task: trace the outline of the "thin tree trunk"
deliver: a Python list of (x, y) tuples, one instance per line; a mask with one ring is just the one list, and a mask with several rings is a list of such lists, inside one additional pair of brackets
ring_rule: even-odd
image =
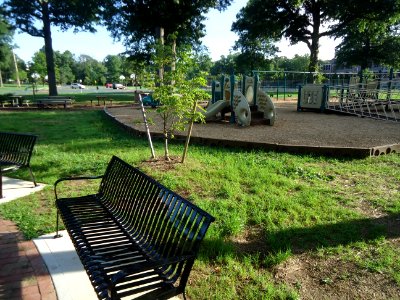
[(42, 1), (43, 17), (43, 27), (45, 47), (46, 62), (47, 68), (47, 72), (49, 88), (49, 95), (54, 96), (58, 95), (56, 83), (55, 71), (54, 54), (52, 44), (51, 29), (51, 25), (49, 16), (48, 3), (47, 1)]
[(16, 75), (17, 86), (20, 87), (21, 85), (20, 83), (19, 72), (17, 63), (14, 51), (12, 51), (13, 56), (14, 64)]
[[(164, 45), (164, 28), (160, 27), (156, 28), (156, 40), (158, 40), (161, 45)], [(160, 69), (158, 71), (159, 82), (161, 83), (163, 80), (164, 70), (164, 66), (160, 66)]]
[(193, 116), (196, 111), (197, 105), (197, 100), (195, 100), (194, 103), (192, 113), (191, 121), (189, 125), (188, 132), (186, 139), (185, 145), (184, 147), (184, 151), (182, 157), (181, 163), (184, 163), (187, 153), (190, 141), (190, 139), (192, 132), (194, 121)]
[(163, 126), (164, 142), (164, 154), (165, 160), (170, 161), (168, 145), (168, 134), (166, 120), (167, 117), (166, 116), (164, 112), (164, 119), (163, 117), (164, 122)]
[(4, 87), (3, 82), (1, 71), (1, 68), (0, 70), (0, 87)]
[[(174, 38), (172, 42), (172, 50), (173, 58), (171, 64), (171, 70), (173, 73), (176, 69), (176, 56), (177, 58), (176, 51), (176, 39)], [(175, 85), (175, 81), (173, 79), (171, 82), (171, 85)]]

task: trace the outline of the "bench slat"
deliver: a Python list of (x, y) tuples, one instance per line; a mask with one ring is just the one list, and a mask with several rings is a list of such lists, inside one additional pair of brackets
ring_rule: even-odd
[(164, 299), (184, 292), (188, 277), (201, 241), (214, 218), (190, 202), (163, 186), (153, 179), (115, 156), (111, 160), (102, 179), (97, 194), (73, 198), (58, 198), (56, 192), (56, 205), (79, 256), (100, 299), (109, 292), (117, 299), (146, 291), (148, 299), (157, 298)]

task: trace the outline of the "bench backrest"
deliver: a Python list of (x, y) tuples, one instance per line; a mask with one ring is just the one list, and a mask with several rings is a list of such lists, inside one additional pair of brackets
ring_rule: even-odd
[(29, 166), (30, 160), (37, 137), (36, 135), (16, 133), (6, 132), (0, 132), (0, 161), (21, 166)]
[(50, 99), (72, 99), (72, 97), (68, 96), (48, 96), (45, 98)]
[[(130, 232), (131, 236), (147, 256), (156, 260), (165, 259), (183, 255), (197, 254), (200, 243), (214, 218), (203, 210), (168, 189), (140, 171), (114, 156), (110, 162), (100, 185), (99, 196), (104, 204), (116, 217), (126, 230)], [(173, 268), (163, 270), (171, 278), (178, 278), (182, 272), (189, 274), (191, 266), (183, 266), (178, 264)]]

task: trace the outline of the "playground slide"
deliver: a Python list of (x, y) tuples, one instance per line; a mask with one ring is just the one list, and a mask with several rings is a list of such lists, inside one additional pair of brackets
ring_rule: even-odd
[(248, 103), (248, 99), (240, 92), (235, 90), (234, 95), (234, 109), (238, 125), (243, 126), (250, 126), (251, 122), (251, 114), (250, 107)]
[(276, 110), (273, 102), (269, 96), (264, 92), (260, 89), (258, 89), (257, 94), (257, 101), (259, 108), (259, 110), (264, 112), (264, 118), (269, 121), (268, 122), (269, 125), (273, 126), (275, 122), (276, 118)]
[(224, 108), (230, 106), (229, 101), (221, 100), (219, 100), (214, 103), (209, 105), (206, 110), (203, 114), (205, 115), (206, 119), (214, 117), (218, 113)]

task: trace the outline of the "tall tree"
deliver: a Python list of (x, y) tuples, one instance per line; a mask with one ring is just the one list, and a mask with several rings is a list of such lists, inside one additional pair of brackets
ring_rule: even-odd
[(163, 28), (165, 38), (177, 33), (176, 38), (177, 45), (190, 44), (199, 44), (200, 38), (204, 36), (204, 27), (205, 14), (212, 8), (225, 9), (233, 0), (140, 0), (136, 1), (128, 0), (115, 0), (113, 5), (105, 10), (108, 28), (116, 39), (122, 39), (128, 50), (127, 53), (133, 56), (141, 57), (143, 59), (149, 60), (153, 51), (153, 46), (158, 36), (161, 28)]
[(3, 87), (3, 83), (2, 70), (10, 65), (10, 63), (12, 56), (12, 46), (11, 48), (12, 35), (13, 33), (9, 25), (5, 19), (3, 17), (3, 10), (4, 9), (0, 8), (0, 87)]
[(374, 64), (385, 65), (396, 68), (400, 66), (400, 53), (398, 50), (400, 47), (399, 18), (392, 18), (388, 20), (383, 20), (376, 22), (367, 22), (363, 24), (357, 23), (344, 29), (342, 42), (336, 48), (336, 57), (338, 65), (347, 66), (360, 66), (362, 71), (370, 67)]
[(310, 56), (308, 54), (304, 55), (300, 55), (296, 54), (293, 58), (281, 57), (274, 58), (275, 70), (290, 71), (299, 71), (306, 72), (308, 69), (310, 60)]
[(252, 40), (262, 38), (266, 38), (278, 40), (282, 38), (288, 38), (292, 45), (301, 42), (306, 44), (310, 52), (310, 58), (309, 71), (313, 72), (318, 70), (319, 40), (323, 37), (335, 37), (345, 27), (354, 21), (366, 19), (371, 20), (377, 20), (381, 18), (386, 18), (392, 14), (392, 10), (397, 7), (398, 0), (351, 0), (301, 0), (297, 1), (289, 0), (250, 0), (237, 16), (237, 21), (233, 23), (232, 30), (238, 33), (242, 37), (246, 37)]
[(243, 34), (235, 43), (233, 50), (240, 50), (239, 54), (236, 58), (237, 71), (244, 74), (249, 74), (253, 70), (259, 69), (266, 70), (270, 68), (271, 58), (278, 52), (278, 48), (273, 45), (273, 41), (270, 39), (265, 39), (261, 38), (257, 39), (249, 39), (249, 37)]
[(74, 82), (75, 76), (73, 72), (75, 68), (76, 63), (73, 55), (70, 51), (66, 51), (62, 53), (58, 51), (55, 52), (56, 76), (57, 81), (61, 84), (65, 84)]
[(99, 21), (98, 16), (100, 9), (106, 5), (106, 0), (97, 1), (93, 0), (78, 1), (58, 0), (33, 0), (29, 1), (21, 0), (5, 0), (4, 5), (11, 24), (18, 28), (22, 31), (32, 36), (44, 38), (48, 80), (49, 84), (49, 95), (57, 95), (56, 78), (53, 48), (52, 41), (51, 26), (57, 26), (62, 30), (66, 30), (70, 28), (86, 30), (94, 32), (95, 30), (92, 24)]
[(95, 59), (87, 55), (81, 55), (78, 59), (78, 64), (77, 69), (79, 74), (77, 79), (83, 80), (84, 83), (90, 85), (96, 85), (105, 83), (105, 77), (107, 72), (107, 68), (103, 64), (99, 62)]
[(112, 82), (119, 82), (119, 78), (122, 74), (122, 59), (120, 56), (116, 55), (108, 55), (104, 60), (104, 66), (106, 67), (107, 71), (106, 75), (107, 79), (108, 80)]
[(226, 56), (221, 56), (219, 60), (217, 60), (211, 68), (210, 70), (210, 74), (214, 76), (217, 76), (223, 74), (230, 74), (236, 69), (237, 69), (236, 63), (236, 59), (239, 54), (237, 53), (233, 53), (235, 54), (229, 54)]
[(40, 75), (42, 79), (45, 78), (45, 77), (47, 73), (46, 61), (46, 57), (44, 49), (42, 47), (42, 49), (34, 53), (33, 57), (32, 58), (32, 63), (29, 68), (29, 73), (31, 74), (36, 73)]

